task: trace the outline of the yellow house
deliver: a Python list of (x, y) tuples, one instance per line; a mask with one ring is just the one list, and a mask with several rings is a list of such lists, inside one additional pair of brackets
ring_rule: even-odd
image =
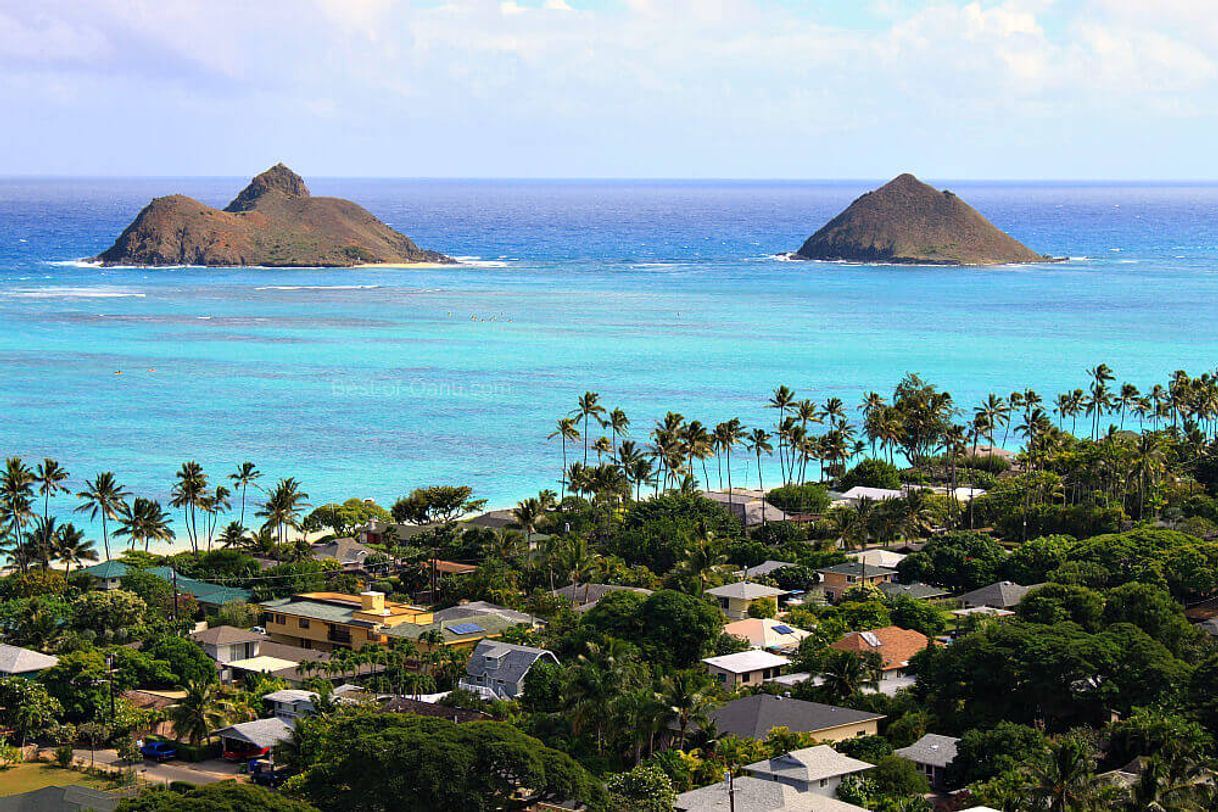
[(329, 592), (302, 593), (289, 598), (267, 601), (261, 604), (266, 613), (265, 626), (269, 637), (275, 642), (325, 651), (341, 648), (359, 649), (369, 645), (386, 645), (387, 631), (403, 624), (426, 625), (433, 622), (432, 611), (408, 604), (386, 600), (382, 592), (367, 591), (357, 595)]
[(721, 609), (729, 619), (738, 620), (748, 617), (749, 608), (755, 601), (765, 598), (779, 598), (788, 592), (763, 584), (743, 581), (706, 590), (706, 594), (716, 599)]

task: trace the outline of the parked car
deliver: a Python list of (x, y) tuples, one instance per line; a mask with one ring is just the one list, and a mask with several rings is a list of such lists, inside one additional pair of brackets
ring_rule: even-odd
[(248, 763), (248, 773), (251, 781), (258, 785), (276, 789), (282, 784), (286, 777), (285, 773), (281, 770), (276, 770), (272, 762), (266, 759), (254, 759)]
[(172, 743), (164, 741), (149, 741), (140, 748), (140, 752), (146, 759), (161, 762), (171, 760), (177, 757), (177, 752), (176, 748)]
[(269, 754), (269, 748), (259, 748), (251, 744), (238, 742), (233, 742), (231, 746), (227, 744), (221, 756), (226, 760), (234, 762), (239, 762), (262, 758)]

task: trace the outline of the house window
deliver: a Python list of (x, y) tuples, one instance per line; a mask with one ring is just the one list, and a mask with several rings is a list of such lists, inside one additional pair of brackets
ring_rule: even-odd
[(819, 782), (819, 786), (823, 788), (827, 786), (829, 780), (825, 779), (821, 779)]
[(857, 579), (856, 578), (855, 576), (847, 576), (846, 579), (847, 583), (855, 583)]
[(286, 625), (286, 616), (281, 614), (274, 615), (276, 623), (282, 625)]
[(299, 628), (303, 629), (307, 629), (310, 627), (310, 623), (309, 619), (305, 618), (299, 618), (298, 620)]

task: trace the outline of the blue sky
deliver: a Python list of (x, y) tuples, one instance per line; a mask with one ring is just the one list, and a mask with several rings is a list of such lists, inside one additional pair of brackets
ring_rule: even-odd
[(907, 170), (937, 178), (1216, 179), (1218, 163), (1218, 8), (1203, 0), (629, 0), (91, 0), (0, 0), (0, 174), (113, 175), (247, 175), (281, 159), (307, 176), (494, 177), (882, 178)]

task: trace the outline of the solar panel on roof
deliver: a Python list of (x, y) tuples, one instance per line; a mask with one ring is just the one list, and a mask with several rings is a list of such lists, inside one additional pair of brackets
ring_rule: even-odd
[(773, 630), (778, 633), (784, 635), (789, 635), (794, 633), (794, 630), (790, 626), (780, 624), (773, 627)]
[(450, 632), (461, 635), (478, 633), (487, 631), (483, 627), (472, 623), (463, 623), (461, 624), (455, 624), (447, 627)]
[(869, 631), (865, 631), (861, 633), (862, 638), (872, 647), (880, 647), (881, 643), (877, 636), (873, 633)]

